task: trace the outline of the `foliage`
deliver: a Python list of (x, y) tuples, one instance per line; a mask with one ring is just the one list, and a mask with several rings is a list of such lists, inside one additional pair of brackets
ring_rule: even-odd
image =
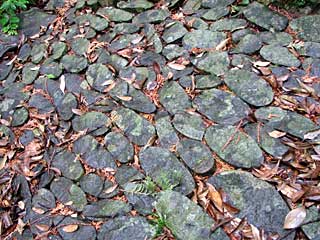
[(155, 237), (159, 236), (163, 231), (164, 227), (168, 226), (167, 225), (166, 216), (159, 213), (154, 213), (153, 215), (154, 219), (152, 221), (153, 223), (156, 227), (156, 233)]
[(125, 189), (126, 192), (134, 194), (152, 195), (153, 195), (157, 192), (156, 191), (157, 186), (156, 185), (148, 175), (145, 180), (142, 181), (144, 182), (133, 184), (128, 184)]
[[(158, 179), (160, 187), (165, 191), (166, 190), (171, 190), (180, 184), (182, 176), (182, 173), (180, 172), (173, 172), (171, 178), (173, 180), (170, 180), (168, 175), (164, 173), (161, 174)], [(172, 183), (173, 182), (175, 183)]]
[(1, 5), (0, 8), (0, 23), (3, 32), (8, 34), (11, 35), (16, 35), (20, 20), (16, 14), (18, 10), (22, 9), (23, 10), (27, 8), (27, 4), (29, 3), (29, 0), (4, 0)]

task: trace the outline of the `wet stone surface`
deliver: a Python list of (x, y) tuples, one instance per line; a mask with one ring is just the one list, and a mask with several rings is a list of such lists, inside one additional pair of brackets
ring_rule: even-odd
[[(317, 12), (307, 15), (302, 12), (292, 14), (272, 5), (266, 6), (256, 1), (214, 0), (158, 1), (136, 0), (121, 1), (99, 0), (82, 0), (78, 1), (48, 0), (42, 9), (31, 8), (18, 14), (21, 20), (18, 36), (10, 36), (0, 33), (0, 126), (1, 238), (28, 239), (83, 240), (202, 239), (250, 239), (259, 233), (261, 239), (277, 239), (276, 234), (282, 237), (289, 232), (283, 229), (285, 217), (291, 209), (305, 205), (307, 213), (304, 223), (318, 217), (318, 163), (319, 158), (320, 36), (320, 18)], [(319, 221), (298, 228), (284, 239), (296, 240), (304, 234), (310, 239), (319, 239)]]

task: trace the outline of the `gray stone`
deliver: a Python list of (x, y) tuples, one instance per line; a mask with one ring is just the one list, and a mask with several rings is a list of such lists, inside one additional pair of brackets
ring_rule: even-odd
[(133, 10), (139, 12), (152, 8), (154, 4), (148, 1), (144, 0), (131, 0), (129, 1), (121, 1), (117, 3), (117, 7), (122, 8), (120, 9), (124, 9)]
[(263, 126), (256, 124), (250, 124), (245, 126), (245, 131), (258, 143), (261, 148), (269, 154), (273, 156), (273, 157), (280, 158), (289, 150), (289, 147), (283, 144), (280, 139), (272, 137), (268, 134), (274, 130), (264, 126)]
[(56, 207), (55, 198), (53, 194), (48, 190), (44, 188), (40, 188), (37, 193), (33, 196), (32, 201), (32, 206), (38, 208), (43, 209), (41, 210), (47, 211), (52, 209)]
[(0, 39), (1, 43), (0, 48), (0, 58), (2, 58), (5, 53), (16, 48), (18, 46), (19, 42), (19, 36), (10, 36), (5, 34), (1, 32), (0, 35)]
[(247, 23), (244, 19), (230, 18), (226, 18), (213, 22), (210, 26), (210, 31), (230, 31), (232, 32), (236, 30), (245, 28), (247, 24)]
[(156, 121), (156, 129), (159, 140), (162, 147), (169, 149), (177, 144), (179, 140), (179, 138), (174, 129), (171, 123), (170, 118), (171, 117), (163, 117), (157, 120)]
[(86, 197), (84, 192), (76, 185), (70, 180), (66, 178), (62, 177), (60, 177), (54, 179), (50, 186), (51, 191), (60, 202), (64, 204), (68, 203), (70, 207), (76, 211), (82, 211), (87, 203)]
[(110, 21), (117, 22), (125, 22), (130, 21), (133, 17), (134, 15), (131, 13), (124, 10), (119, 9), (111, 7), (107, 7), (109, 8), (101, 8), (97, 11), (97, 15), (103, 16), (107, 17)]
[(225, 124), (234, 124), (243, 119), (249, 114), (250, 110), (249, 106), (239, 98), (228, 93), (217, 89), (211, 89), (209, 90), (205, 90), (193, 100), (193, 104), (198, 111), (203, 114), (211, 120), (218, 123)]
[(100, 63), (96, 63), (98, 64), (93, 64), (89, 66), (86, 72), (86, 79), (89, 85), (95, 89), (99, 91), (103, 91), (107, 86), (106, 82), (111, 81), (113, 80), (113, 76), (111, 71), (104, 65)]
[(214, 224), (213, 219), (208, 216), (198, 205), (186, 197), (177, 192), (173, 191), (164, 191), (159, 194), (158, 199), (155, 205), (156, 210), (159, 215), (165, 217), (166, 227), (168, 227), (177, 239), (193, 240), (198, 239), (205, 240), (214, 239), (225, 240), (229, 239), (225, 233), (218, 228), (217, 232), (212, 233), (211, 228)]
[(96, 174), (90, 173), (80, 178), (80, 186), (83, 191), (91, 195), (98, 197), (103, 189), (104, 182), (102, 178)]
[(180, 45), (173, 44), (169, 44), (165, 46), (162, 51), (162, 54), (170, 61), (181, 56), (186, 55), (187, 55), (187, 51), (184, 48), (179, 46)]
[[(283, 227), (284, 221), (289, 209), (279, 193), (274, 187), (266, 182), (254, 177), (250, 173), (239, 170), (232, 171), (226, 171), (210, 178), (208, 182), (218, 189), (222, 189), (227, 195), (227, 199), (230, 204), (241, 211), (236, 216), (240, 218), (246, 218), (249, 223), (259, 228), (264, 229), (267, 234), (274, 233), (278, 233), (282, 236), (287, 232)], [(294, 239), (294, 234), (291, 234), (287, 239)]]
[(40, 32), (41, 25), (42, 26), (47, 27), (56, 17), (55, 15), (51, 15), (44, 12), (37, 8), (32, 8), (19, 14), (20, 22), (20, 28), (23, 33), (28, 37), (32, 36)]
[(298, 50), (301, 55), (308, 56), (314, 58), (320, 58), (320, 43), (312, 42), (305, 42), (303, 47), (300, 49), (298, 49)]
[(113, 29), (114, 32), (120, 34), (129, 34), (138, 32), (140, 28), (138, 24), (126, 23), (118, 23), (120, 24), (116, 24)]
[(188, 16), (184, 19), (188, 22), (188, 25), (195, 29), (204, 29), (202, 30), (208, 29), (208, 23), (200, 18), (193, 16)]
[(204, 8), (209, 8), (224, 7), (228, 7), (226, 6), (230, 5), (236, 1), (234, 0), (204, 0), (201, 2), (201, 6), (206, 7)]
[(151, 23), (158, 23), (164, 21), (170, 15), (168, 11), (161, 9), (157, 10), (148, 10), (141, 13), (137, 15), (133, 18), (132, 22), (136, 24)]
[(213, 157), (209, 148), (201, 142), (199, 141), (187, 139), (179, 142), (177, 146), (177, 151), (180, 156), (190, 169), (191, 168), (195, 173), (199, 174), (203, 174), (209, 172), (213, 168), (215, 161)]
[(122, 217), (118, 217), (111, 220), (103, 224), (101, 228), (97, 237), (98, 240), (106, 240), (104, 239), (113, 240), (134, 240), (151, 239), (155, 236), (156, 232), (155, 227), (149, 224), (145, 218), (141, 217), (130, 217), (124, 216)]
[(229, 9), (226, 7), (215, 7), (205, 12), (201, 17), (206, 20), (209, 20), (214, 21), (218, 20), (223, 17), (229, 14)]
[[(320, 238), (320, 224), (318, 220), (317, 222), (316, 222), (302, 226), (302, 229), (309, 239), (316, 240)], [(316, 221), (314, 220), (319, 219), (319, 211), (316, 206), (311, 206), (313, 207), (308, 208), (306, 217), (304, 221), (304, 223), (311, 221)]]
[(291, 67), (299, 67), (301, 63), (294, 55), (290, 53), (288, 49), (285, 47), (278, 46), (272, 45), (269, 45), (262, 47), (260, 51), (260, 55), (266, 60), (278, 65), (281, 65)]
[(193, 58), (192, 63), (198, 68), (206, 72), (217, 75), (222, 75), (226, 72), (227, 72), (229, 67), (230, 61), (227, 52), (210, 52), (200, 58)]
[(224, 33), (218, 32), (214, 32), (207, 30), (195, 30), (187, 33), (183, 38), (182, 42), (185, 49), (190, 50), (193, 48), (212, 49), (216, 48), (217, 47), (219, 43), (226, 39), (226, 34)]
[(288, 19), (285, 17), (277, 13), (272, 11), (264, 5), (257, 2), (252, 2), (244, 11), (244, 16), (250, 21), (259, 26), (268, 30), (281, 31), (285, 29), (288, 23)]
[(130, 206), (126, 203), (122, 201), (118, 200), (101, 200), (85, 206), (83, 211), (83, 215), (88, 218), (101, 218), (114, 217), (118, 215), (123, 215), (127, 213), (131, 210)]
[(245, 37), (241, 40), (240, 41), (236, 48), (231, 52), (233, 52), (237, 53), (252, 54), (259, 50), (262, 46), (262, 43), (258, 36), (251, 34), (247, 34), (249, 35), (243, 36)]
[(41, 65), (40, 69), (40, 73), (46, 76), (51, 79), (53, 79), (57, 78), (62, 74), (63, 68), (62, 64), (61, 63), (53, 62), (45, 62)]
[[(72, 240), (76, 239), (87, 240), (91, 240), (96, 239), (96, 231), (94, 227), (94, 226), (89, 225), (85, 222), (81, 221), (81, 220), (76, 218), (72, 218), (67, 216), (63, 219), (60, 220), (57, 229), (59, 233), (63, 240)], [(78, 225), (78, 227), (76, 231), (70, 232), (64, 231), (64, 227), (68, 226), (70, 225)]]
[(269, 84), (264, 80), (255, 74), (255, 73), (244, 70), (231, 70), (226, 75), (224, 81), (233, 92), (238, 96), (248, 103), (254, 106), (264, 106), (270, 104), (273, 100), (274, 94)]
[(13, 67), (13, 64), (7, 65), (9, 62), (10, 61), (2, 61), (4, 62), (0, 63), (0, 81), (4, 80), (9, 74)]
[(61, 58), (66, 52), (67, 51), (67, 47), (65, 43), (63, 42), (55, 42), (51, 45), (52, 53), (51, 58), (57, 60)]
[(31, 51), (31, 47), (29, 43), (26, 43), (22, 45), (18, 54), (18, 59), (23, 62), (27, 61), (30, 55)]
[(179, 22), (175, 22), (175, 23), (165, 30), (162, 36), (163, 40), (167, 43), (171, 43), (181, 38), (188, 32), (185, 27), (184, 27), (182, 23)]
[(78, 73), (82, 71), (87, 67), (88, 63), (86, 58), (73, 55), (65, 55), (61, 60), (61, 62), (66, 70), (71, 73)]
[(166, 109), (168, 111), (172, 114), (174, 114), (180, 111), (183, 111), (191, 107), (191, 103), (188, 96), (183, 89), (179, 84), (173, 81), (169, 82), (167, 82), (161, 89), (159, 93), (160, 97), (160, 101), (161, 103)]
[(87, 112), (80, 116), (76, 116), (72, 121), (72, 126), (74, 130), (78, 132), (87, 130), (88, 131), (93, 131), (103, 127), (109, 124), (109, 118), (104, 114), (100, 112)]
[(207, 89), (216, 87), (222, 83), (222, 80), (217, 76), (213, 74), (209, 75), (196, 75), (195, 78), (196, 85), (196, 89)]
[(132, 142), (140, 146), (146, 145), (151, 138), (154, 137), (155, 133), (155, 129), (153, 125), (148, 121), (133, 111), (123, 107), (115, 110), (111, 113), (112, 117), (113, 118), (115, 123)]
[(293, 19), (290, 23), (290, 27), (296, 32), (298, 37), (306, 41), (320, 42), (320, 15), (311, 15), (309, 16), (303, 16), (299, 18)]
[(105, 144), (107, 149), (110, 153), (115, 161), (116, 160), (117, 160), (122, 163), (126, 163), (132, 160), (133, 159), (134, 151), (132, 144), (129, 142), (127, 138), (120, 133), (115, 132), (111, 132), (106, 135), (105, 140)]
[(208, 128), (205, 135), (205, 139), (210, 148), (214, 151), (225, 161), (232, 165), (237, 167), (246, 168), (259, 167), (263, 162), (264, 158), (261, 150), (256, 142), (251, 137), (240, 131), (236, 127), (232, 126), (227, 126), (215, 125)]
[(71, 45), (72, 50), (77, 54), (81, 56), (86, 56), (87, 51), (90, 43), (90, 41), (84, 38), (74, 38), (76, 39), (72, 40)]
[(186, 195), (190, 194), (194, 190), (195, 184), (191, 174), (184, 166), (175, 156), (174, 154), (163, 148), (157, 147), (150, 147), (140, 152), (139, 157), (141, 165), (146, 174), (152, 178), (156, 184), (157, 184), (163, 189), (174, 189), (179, 192)]
[(79, 154), (83, 154), (88, 152), (93, 151), (97, 148), (99, 144), (98, 142), (93, 136), (89, 135), (85, 135), (77, 139), (73, 144), (73, 149), (74, 153)]
[(143, 92), (136, 89), (130, 84), (124, 81), (118, 81), (113, 89), (109, 92), (113, 99), (121, 101), (124, 106), (143, 113), (151, 113), (155, 111), (156, 109), (155, 105), (154, 105), (150, 100)]
[(260, 32), (258, 35), (262, 42), (272, 45), (284, 46), (288, 46), (293, 40), (293, 37), (289, 34), (285, 32), (276, 32), (274, 33), (267, 31), (263, 32)]
[(309, 119), (297, 113), (284, 110), (278, 107), (267, 107), (258, 109), (255, 113), (255, 117), (259, 120), (263, 122), (268, 126), (275, 129), (286, 132), (294, 136), (304, 139), (304, 135), (315, 130), (319, 129), (319, 127)]
[(64, 151), (61, 152), (55, 155), (52, 161), (52, 166), (60, 170), (60, 171), (63, 176), (72, 180), (79, 180), (84, 173), (84, 170), (82, 166), (80, 161), (77, 159), (76, 155), (70, 152), (64, 150)]
[(46, 44), (41, 43), (39, 44), (34, 44), (31, 51), (31, 58), (32, 62), (36, 64), (40, 62), (41, 62), (42, 59), (46, 57), (47, 53), (47, 48)]
[(181, 112), (174, 115), (173, 122), (172, 120), (174, 128), (182, 134), (190, 138), (198, 140), (202, 140), (205, 130), (205, 126), (200, 116), (198, 115), (185, 112)]
[(24, 107), (22, 107), (15, 110), (12, 116), (12, 124), (10, 124), (14, 127), (23, 125), (27, 121), (29, 117), (29, 113), (28, 110)]
[(34, 82), (34, 81), (37, 77), (39, 72), (39, 67), (38, 67), (32, 63), (28, 63), (23, 67), (22, 74), (22, 82), (26, 84), (30, 84)]
[(50, 101), (42, 95), (40, 94), (35, 94), (34, 96), (33, 94), (29, 101), (29, 106), (32, 107), (36, 108), (40, 114), (47, 113), (54, 111), (54, 107)]
[(110, 153), (105, 149), (101, 146), (97, 146), (96, 148), (89, 152), (86, 152), (83, 157), (84, 160), (90, 167), (100, 169), (107, 169), (113, 171), (116, 169), (116, 165)]
[(78, 104), (77, 99), (72, 93), (68, 93), (64, 95), (62, 100), (60, 104), (57, 107), (57, 109), (61, 118), (62, 119), (66, 121), (70, 120), (73, 116), (73, 112), (72, 110), (77, 108)]
[(116, 181), (121, 187), (124, 187), (126, 183), (142, 180), (145, 176), (135, 168), (131, 166), (123, 165), (122, 166), (118, 168), (115, 175)]

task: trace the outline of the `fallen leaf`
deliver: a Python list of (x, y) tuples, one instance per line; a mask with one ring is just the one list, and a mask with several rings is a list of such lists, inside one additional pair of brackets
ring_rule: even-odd
[(261, 61), (255, 61), (257, 62), (253, 62), (253, 65), (257, 67), (265, 67), (271, 64), (269, 63), (271, 62)]
[(43, 208), (33, 207), (32, 210), (37, 213), (40, 214), (46, 213), (45, 212), (45, 210), (41, 209)]
[(64, 232), (71, 233), (76, 231), (79, 227), (79, 226), (75, 224), (71, 224), (71, 225), (64, 226), (62, 229)]
[(64, 94), (66, 85), (65, 79), (65, 77), (63, 74), (60, 79), (60, 89)]
[(284, 225), (284, 229), (293, 229), (299, 227), (303, 222), (306, 217), (306, 210), (304, 207), (300, 207), (295, 209), (294, 209), (290, 211), (287, 215), (285, 219)]
[(320, 134), (320, 130), (315, 130), (317, 131), (308, 132), (308, 133), (304, 135), (304, 141), (305, 139), (312, 140), (319, 136)]
[(280, 131), (275, 130), (271, 132), (268, 132), (269, 136), (273, 137), (274, 138), (279, 138), (285, 136), (286, 134), (287, 133), (283, 132)]
[(209, 192), (208, 190), (208, 196), (209, 198), (220, 211), (223, 212), (223, 202), (220, 194), (212, 185), (207, 183), (208, 188)]
[(171, 62), (167, 64), (170, 68), (177, 70), (183, 70), (187, 67), (184, 65)]
[(132, 99), (132, 97), (130, 96), (118, 96), (117, 94), (117, 98), (118, 98), (123, 101), (131, 101)]
[(44, 232), (48, 231), (50, 227), (48, 225), (42, 224), (36, 224), (35, 227), (41, 231)]
[(217, 45), (216, 50), (221, 50), (225, 47), (226, 47), (227, 44), (230, 40), (230, 38), (228, 38), (222, 41)]

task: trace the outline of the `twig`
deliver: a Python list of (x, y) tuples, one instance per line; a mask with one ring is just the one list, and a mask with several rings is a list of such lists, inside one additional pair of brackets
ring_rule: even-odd
[(237, 126), (235, 131), (229, 138), (222, 148), (221, 151), (224, 151), (226, 148), (232, 141), (235, 135), (239, 130), (241, 126), (243, 121), (241, 120)]
[(212, 226), (211, 231), (212, 232), (216, 231), (218, 228), (225, 224), (230, 222), (230, 221), (234, 220), (234, 217), (228, 217), (230, 218), (223, 219), (221, 222), (214, 226)]

